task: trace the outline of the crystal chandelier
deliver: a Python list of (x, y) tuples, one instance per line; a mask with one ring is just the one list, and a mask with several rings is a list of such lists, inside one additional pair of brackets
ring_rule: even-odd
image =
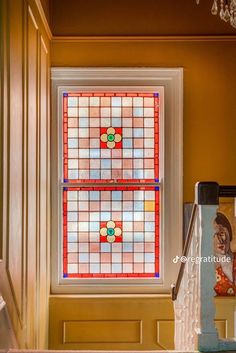
[[(236, 28), (236, 0), (214, 0), (213, 3), (211, 10), (211, 12), (213, 15), (217, 15), (219, 13), (220, 18), (226, 22), (230, 22), (231, 25), (235, 28)], [(200, 0), (196, 0), (196, 3), (199, 4)]]

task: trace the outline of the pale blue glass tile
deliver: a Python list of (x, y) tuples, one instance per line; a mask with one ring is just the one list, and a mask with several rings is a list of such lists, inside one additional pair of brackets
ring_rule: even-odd
[(132, 158), (132, 153), (136, 151), (137, 150), (127, 149), (123, 149), (123, 158)]
[(122, 191), (112, 191), (112, 201), (121, 200), (122, 200)]
[(95, 231), (99, 231), (100, 230), (100, 226), (99, 222), (92, 222), (90, 221), (89, 225), (90, 231), (95, 232)]
[(87, 128), (79, 128), (79, 137), (82, 138), (88, 138), (89, 136), (89, 129)]
[(143, 108), (139, 107), (134, 107), (133, 110), (133, 116), (136, 117), (143, 117)]
[(153, 253), (146, 253), (144, 254), (145, 258), (145, 262), (151, 263), (150, 262), (152, 263), (155, 262), (155, 254)]
[(69, 137), (68, 142), (68, 148), (78, 148), (78, 139), (70, 139)]
[(102, 159), (101, 162), (101, 169), (110, 169), (111, 167), (111, 160), (109, 159)]
[(101, 212), (101, 221), (107, 221), (111, 220), (111, 212)]
[(121, 201), (112, 201), (112, 211), (121, 211), (122, 207), (122, 205)]
[(140, 190), (136, 190), (135, 192), (134, 190), (134, 200), (144, 200), (144, 191)]
[(134, 232), (134, 242), (143, 242), (144, 240), (144, 233), (142, 232)]
[(122, 236), (123, 240), (123, 242), (132, 242), (133, 240), (133, 233), (131, 232), (123, 232)]
[(100, 213), (98, 212), (90, 212), (89, 217), (90, 217), (90, 221), (99, 221), (100, 217)]
[(90, 149), (90, 158), (100, 158), (100, 149)]
[(133, 250), (133, 245), (134, 244), (130, 243), (126, 242), (128, 243), (123, 243), (123, 252), (132, 252)]
[(88, 199), (88, 195), (89, 197), (88, 191), (85, 191), (81, 190), (77, 193), (79, 194), (78, 197), (80, 201), (84, 200), (87, 201)]
[(134, 170), (134, 178), (136, 179), (140, 179), (144, 177), (144, 173), (143, 170), (136, 170), (138, 169)]
[(134, 201), (134, 210), (137, 211), (143, 211), (144, 209), (144, 202), (142, 201)]
[(143, 150), (144, 149), (134, 149), (133, 152), (134, 158), (143, 158), (144, 153)]
[(112, 264), (112, 273), (122, 273), (122, 264)]
[(90, 264), (90, 273), (100, 273), (100, 265), (98, 264)]
[(90, 178), (93, 179), (100, 179), (100, 170), (90, 170)]
[(145, 222), (145, 231), (149, 231), (149, 232), (153, 231), (154, 233), (155, 229), (155, 222)]
[(67, 215), (67, 219), (69, 222), (78, 221), (78, 213), (76, 212), (68, 212)]
[(131, 212), (123, 212), (123, 221), (132, 221), (133, 219), (133, 213)]
[(78, 171), (76, 170), (69, 170), (68, 173), (68, 179), (78, 179)]
[(115, 118), (112, 118), (112, 127), (121, 127), (121, 118), (117, 118), (119, 117)]
[(143, 221), (144, 219), (144, 212), (134, 212), (134, 221)]
[(142, 138), (143, 136), (143, 128), (135, 128), (133, 131), (133, 136), (136, 138)]
[(77, 191), (69, 191), (68, 190), (67, 195), (68, 200), (77, 200), (78, 199), (78, 195)]
[(89, 261), (89, 253), (79, 253), (79, 262), (82, 263), (88, 263)]
[(101, 253), (105, 253), (103, 252), (107, 253), (111, 252), (111, 244), (109, 243), (101, 243), (100, 247), (101, 245)]
[(153, 232), (145, 232), (145, 241), (148, 242), (154, 242), (155, 240), (155, 233)]
[(68, 235), (68, 242), (77, 242), (78, 241), (77, 236), (77, 232), (69, 232)]
[(100, 199), (100, 192), (98, 191), (90, 191), (89, 194), (90, 201), (95, 201)]
[(112, 110), (112, 116), (113, 118), (117, 118), (117, 117), (121, 118), (121, 108), (119, 107), (113, 107)]
[(121, 106), (121, 97), (112, 97), (111, 100), (111, 105), (115, 107), (117, 107)]
[(83, 128), (89, 127), (89, 119), (87, 118), (80, 118), (79, 121), (79, 127), (85, 127)]
[(68, 107), (76, 107), (78, 104), (78, 98), (76, 97), (68, 97)]
[(123, 148), (132, 148), (132, 139), (130, 139), (124, 138), (122, 141)]

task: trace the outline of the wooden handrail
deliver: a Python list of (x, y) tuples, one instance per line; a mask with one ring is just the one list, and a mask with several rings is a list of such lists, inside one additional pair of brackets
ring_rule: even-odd
[[(188, 228), (187, 235), (184, 247), (182, 256), (185, 257), (187, 257), (190, 246), (192, 239), (193, 232), (194, 228), (195, 221), (197, 213), (198, 205), (194, 203), (193, 208), (191, 214), (190, 220)], [(181, 282), (183, 277), (184, 271), (185, 266), (186, 262), (181, 262), (180, 268), (177, 279), (176, 284), (173, 284), (172, 287), (172, 299), (173, 301), (177, 299), (178, 294)]]

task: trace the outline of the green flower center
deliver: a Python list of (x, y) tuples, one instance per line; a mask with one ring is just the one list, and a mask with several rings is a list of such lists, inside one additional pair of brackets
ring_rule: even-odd
[(110, 236), (114, 235), (115, 233), (115, 232), (114, 228), (108, 228), (107, 230), (107, 234)]
[(108, 141), (110, 142), (114, 141), (115, 137), (115, 135), (111, 134), (109, 134), (108, 137)]

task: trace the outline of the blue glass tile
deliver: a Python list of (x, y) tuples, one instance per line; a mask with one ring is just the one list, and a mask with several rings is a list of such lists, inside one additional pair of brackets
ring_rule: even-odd
[(98, 222), (89, 222), (90, 231), (95, 232), (95, 231), (99, 231), (100, 229), (100, 223)]
[(144, 177), (144, 173), (143, 170), (134, 170), (134, 178), (137, 179), (142, 179)]
[(100, 179), (100, 170), (90, 170), (90, 178), (93, 179)]
[(67, 215), (67, 220), (70, 222), (74, 222), (78, 221), (78, 213), (76, 212), (68, 212)]
[(144, 153), (143, 150), (144, 149), (134, 149), (133, 152), (134, 158), (143, 158)]
[(144, 209), (144, 202), (142, 201), (134, 201), (134, 210), (137, 211), (143, 211)]
[(123, 243), (123, 252), (132, 252), (133, 250), (133, 244), (131, 243)]
[(112, 191), (112, 201), (121, 200), (122, 200), (122, 191)]
[(87, 118), (80, 118), (79, 121), (79, 127), (85, 127), (83, 128), (89, 127), (89, 119)]
[(121, 127), (121, 118), (112, 118), (112, 127), (115, 127), (113, 128), (117, 127)]
[(68, 148), (78, 148), (78, 139), (74, 139), (70, 138), (68, 140)]
[(143, 128), (135, 128), (133, 131), (133, 136), (136, 138), (142, 138), (143, 136)]
[(122, 273), (122, 264), (112, 264), (112, 273)]
[(90, 264), (90, 273), (100, 273), (100, 265), (95, 263), (96, 264)]
[(111, 252), (111, 244), (107, 243), (101, 243), (101, 253), (105, 253), (103, 252), (107, 253)]
[(112, 106), (117, 107), (121, 106), (121, 97), (112, 97), (111, 102)]
[(83, 263), (87, 263), (89, 260), (89, 253), (79, 253), (79, 262)]
[(151, 263), (149, 262), (153, 263), (155, 261), (155, 257), (154, 253), (146, 253), (144, 254), (145, 262)]
[(90, 149), (90, 158), (100, 158), (100, 149)]
[(123, 221), (132, 221), (133, 219), (133, 213), (131, 212), (123, 212)]
[(149, 232), (153, 231), (154, 233), (155, 229), (155, 222), (145, 222), (145, 231), (149, 231)]
[(107, 221), (111, 220), (111, 212), (101, 212), (101, 221)]
[(133, 110), (133, 116), (136, 117), (143, 117), (143, 108), (138, 107), (134, 107)]
[(134, 242), (143, 242), (144, 240), (144, 233), (142, 232), (134, 232)]
[(111, 159), (102, 159), (101, 162), (101, 169), (111, 169)]
[(77, 242), (78, 240), (77, 236), (77, 232), (69, 232), (68, 235), (68, 242)]
[(63, 275), (64, 278), (67, 278), (69, 276), (67, 275), (69, 274), (65, 273)]
[(159, 93), (154, 93), (154, 97), (159, 97)]
[(100, 192), (98, 191), (90, 191), (89, 194), (90, 201), (95, 201), (100, 199)]
[(63, 93), (64, 98), (65, 97), (68, 97), (68, 93)]
[(132, 148), (132, 139), (129, 139), (125, 138), (121, 141), (124, 141), (122, 142), (123, 148)]
[(155, 273), (155, 277), (159, 277), (159, 273)]
[(75, 179), (73, 180), (78, 179), (78, 171), (76, 170), (70, 170), (69, 169), (68, 174), (69, 179)]

